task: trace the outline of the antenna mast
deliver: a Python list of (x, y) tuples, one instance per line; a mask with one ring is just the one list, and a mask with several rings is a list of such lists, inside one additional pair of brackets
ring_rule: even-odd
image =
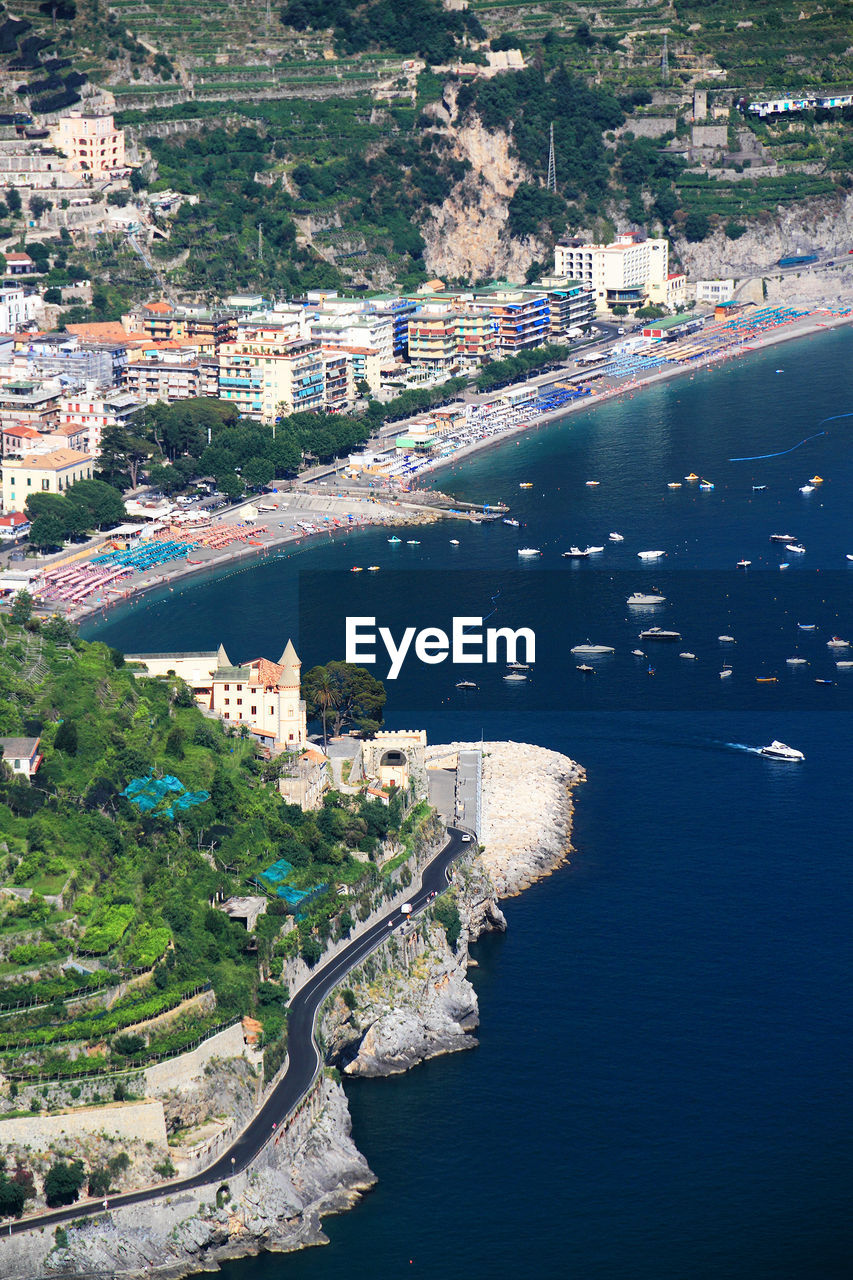
[(554, 135), (554, 126), (552, 121), (550, 127), (550, 137), (548, 167), (548, 172), (546, 186), (549, 191), (556, 193), (556, 173), (555, 158)]

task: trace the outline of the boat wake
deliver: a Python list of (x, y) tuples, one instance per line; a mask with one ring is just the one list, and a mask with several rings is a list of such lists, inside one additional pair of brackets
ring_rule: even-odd
[(728, 742), (720, 744), (731, 750), (740, 751), (751, 754), (761, 754), (762, 749), (760, 748), (741, 743)]

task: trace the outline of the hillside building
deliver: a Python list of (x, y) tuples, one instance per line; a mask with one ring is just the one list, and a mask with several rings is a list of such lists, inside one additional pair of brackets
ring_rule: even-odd
[(81, 479), (91, 479), (95, 460), (91, 455), (66, 448), (61, 448), (45, 454), (27, 454), (20, 458), (4, 458), (2, 474), (3, 506), (5, 511), (23, 511), (28, 496), (40, 492), (61, 494)]
[(667, 304), (667, 282), (669, 274), (669, 244), (665, 238), (648, 239), (634, 231), (620, 236), (609, 245), (573, 242), (556, 246), (554, 271), (556, 276), (567, 276), (584, 282), (592, 288), (597, 313), (607, 312), (617, 305), (637, 308), (649, 303)]
[(54, 145), (63, 152), (73, 166), (91, 174), (94, 179), (104, 178), (125, 167), (125, 144), (123, 131), (115, 126), (113, 116), (86, 116), (72, 111), (68, 116), (61, 117), (51, 134)]

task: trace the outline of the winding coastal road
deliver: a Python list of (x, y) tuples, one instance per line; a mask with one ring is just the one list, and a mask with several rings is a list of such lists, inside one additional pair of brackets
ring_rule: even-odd
[[(408, 917), (397, 908), (388, 913), (317, 970), (293, 998), (288, 1008), (288, 1058), (285, 1072), (256, 1115), (234, 1141), (213, 1163), (197, 1174), (150, 1188), (109, 1196), (107, 1202), (109, 1209), (155, 1200), (221, 1181), (244, 1170), (257, 1156), (310, 1087), (320, 1062), (320, 1055), (314, 1039), (315, 1019), (321, 1004), (338, 983), (388, 936), (391, 930), (404, 923)], [(409, 895), (413, 915), (424, 909), (433, 896), (447, 888), (449, 867), (465, 848), (471, 838), (459, 828), (448, 827), (448, 841), (423, 870), (420, 887)], [(104, 1212), (104, 1200), (88, 1200), (4, 1225), (0, 1237), (52, 1226)]]

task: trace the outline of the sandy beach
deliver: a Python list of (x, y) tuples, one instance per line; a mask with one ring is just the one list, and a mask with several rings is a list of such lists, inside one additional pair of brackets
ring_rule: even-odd
[[(172, 590), (189, 577), (230, 568), (292, 548), (293, 552), (318, 537), (335, 538), (346, 537), (354, 530), (370, 526), (420, 525), (444, 518), (477, 518), (475, 514), (427, 503), (414, 486), (410, 489), (388, 481), (380, 490), (355, 485), (345, 491), (336, 478), (329, 482), (332, 492), (323, 493), (318, 485), (298, 485), (290, 490), (260, 495), (225, 514), (222, 525), (240, 525), (247, 507), (259, 508), (250, 538), (216, 549), (201, 547), (191, 551), (191, 563), (184, 555), (127, 577), (108, 592), (61, 607), (75, 623), (102, 613), (117, 604), (124, 604), (154, 590)], [(594, 410), (597, 405), (630, 396), (646, 386), (693, 374), (786, 342), (817, 335), (853, 322), (853, 315), (817, 311), (726, 348), (686, 362), (634, 373), (628, 378), (593, 381), (591, 394), (463, 445), (453, 453), (424, 464), (416, 478), (455, 468), (458, 463), (475, 453), (578, 412)], [(54, 558), (44, 569), (49, 572), (84, 557), (79, 553)]]

